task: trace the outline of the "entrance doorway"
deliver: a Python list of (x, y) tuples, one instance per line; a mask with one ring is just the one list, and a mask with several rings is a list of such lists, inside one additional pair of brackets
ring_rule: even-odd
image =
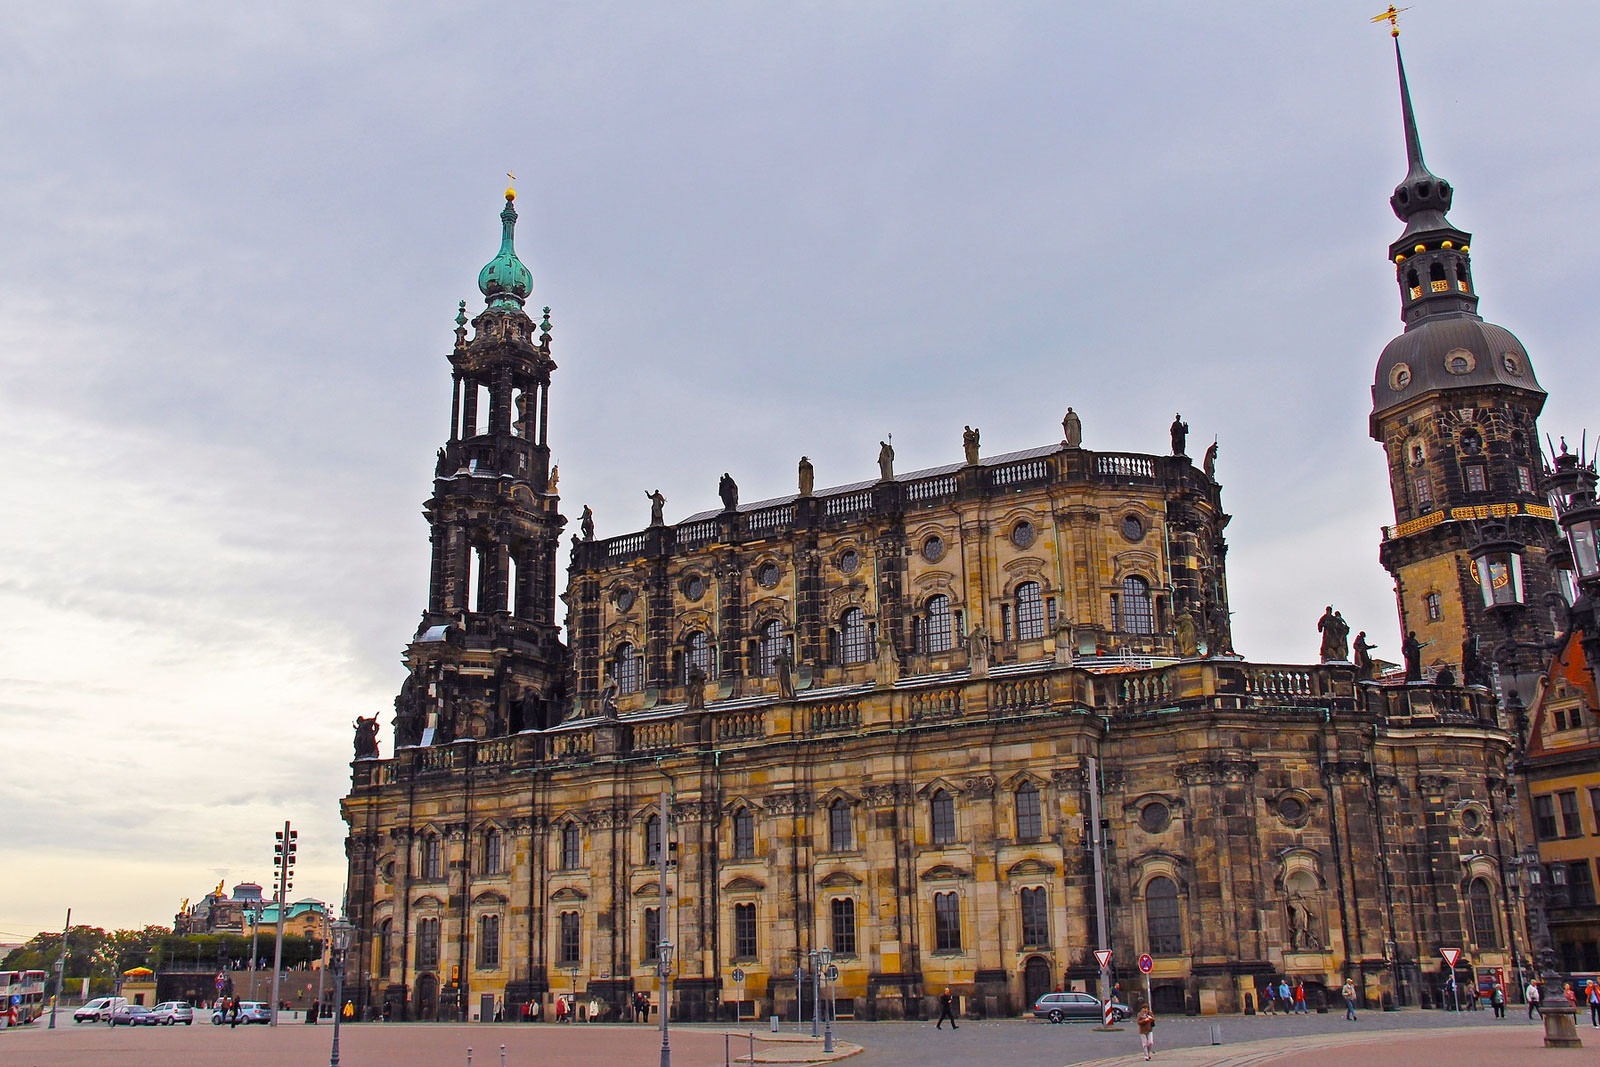
[(1037, 955), (1028, 959), (1025, 965), (1023, 975), (1023, 1012), (1030, 1011), (1039, 997), (1052, 991), (1052, 968), (1047, 960)]
[(418, 1018), (430, 1021), (436, 1019), (438, 1007), (438, 978), (432, 974), (420, 975), (417, 982), (417, 996)]

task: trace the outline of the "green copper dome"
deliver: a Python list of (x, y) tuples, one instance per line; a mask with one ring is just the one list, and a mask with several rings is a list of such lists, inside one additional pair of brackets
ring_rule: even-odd
[(515, 191), (509, 188), (506, 192), (506, 205), (500, 216), (502, 223), (502, 242), (498, 253), (480, 272), (479, 285), (489, 308), (520, 309), (532, 290), (532, 274), (516, 255), (514, 248), (514, 233), (517, 214), (514, 208)]

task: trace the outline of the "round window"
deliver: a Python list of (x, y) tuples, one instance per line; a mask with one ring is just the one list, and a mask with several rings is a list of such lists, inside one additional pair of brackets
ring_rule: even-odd
[(1476, 361), (1474, 356), (1468, 349), (1456, 348), (1446, 353), (1445, 360), (1445, 365), (1448, 372), (1457, 375), (1466, 375), (1475, 369)]
[(1130, 514), (1122, 519), (1120, 527), (1122, 535), (1129, 541), (1136, 542), (1142, 539), (1145, 533), (1145, 527), (1143, 521), (1139, 516)]
[(859, 554), (853, 549), (846, 549), (837, 556), (837, 567), (840, 572), (846, 574), (852, 574), (859, 568), (860, 562)]
[(1509, 374), (1516, 376), (1521, 376), (1523, 372), (1521, 359), (1515, 354), (1511, 353), (1504, 353), (1502, 357), (1502, 362), (1505, 369)]
[(1165, 803), (1157, 801), (1146, 804), (1139, 812), (1139, 826), (1148, 833), (1158, 833), (1164, 831), (1170, 823), (1171, 819), (1169, 809)]
[(1017, 523), (1013, 528), (1011, 534), (1011, 540), (1018, 548), (1027, 548), (1033, 544), (1037, 535), (1035, 527), (1031, 522), (1025, 520)]
[(771, 588), (778, 584), (780, 577), (780, 572), (776, 563), (770, 562), (764, 562), (756, 569), (755, 576), (758, 583), (764, 587)]
[(921, 553), (928, 562), (938, 562), (945, 553), (945, 547), (941, 537), (936, 535), (927, 538), (923, 543)]
[(685, 578), (682, 586), (685, 596), (692, 600), (698, 600), (704, 595), (706, 584), (704, 577), (695, 573)]
[(1483, 828), (1484, 822), (1481, 812), (1475, 808), (1468, 808), (1462, 813), (1461, 822), (1463, 829), (1469, 834), (1478, 834)]
[(1277, 806), (1280, 817), (1289, 822), (1297, 822), (1303, 819), (1306, 813), (1305, 803), (1299, 797), (1291, 795), (1280, 799)]
[(633, 606), (637, 595), (630, 587), (621, 586), (613, 594), (614, 603), (619, 610), (626, 612)]
[(1394, 391), (1402, 391), (1409, 385), (1412, 379), (1412, 371), (1408, 364), (1402, 362), (1395, 365), (1392, 370), (1389, 379), (1390, 388)]

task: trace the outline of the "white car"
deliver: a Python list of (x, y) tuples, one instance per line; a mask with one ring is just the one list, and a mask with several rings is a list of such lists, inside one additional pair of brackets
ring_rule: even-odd
[(108, 1020), (113, 1010), (128, 1003), (125, 997), (99, 997), (88, 1002), (74, 1012), (74, 1023), (91, 1022), (98, 1022)]
[(156, 1024), (163, 1025), (173, 1025), (179, 1023), (186, 1025), (192, 1025), (194, 1017), (193, 1008), (185, 1002), (163, 1002), (153, 1008), (151, 1014)]

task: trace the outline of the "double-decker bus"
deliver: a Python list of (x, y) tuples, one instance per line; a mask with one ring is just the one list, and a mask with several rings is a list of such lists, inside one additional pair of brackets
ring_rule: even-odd
[(41, 970), (23, 971), (0, 971), (0, 1014), (13, 1013), (16, 1024), (20, 1025), (32, 1022), (42, 1014), (45, 1004), (46, 971)]

